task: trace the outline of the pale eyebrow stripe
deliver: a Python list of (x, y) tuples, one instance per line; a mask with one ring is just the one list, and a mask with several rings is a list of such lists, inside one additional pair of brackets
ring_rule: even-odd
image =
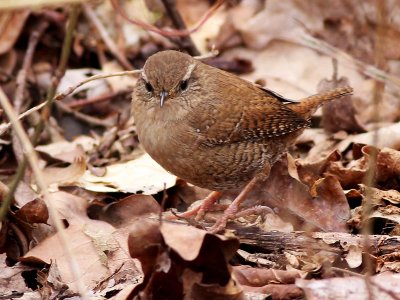
[(147, 82), (148, 82), (148, 79), (143, 69), (141, 73), (143, 79)]
[(190, 78), (191, 74), (196, 66), (196, 63), (194, 62), (192, 63), (188, 66), (186, 74), (182, 77), (183, 82), (184, 81)]

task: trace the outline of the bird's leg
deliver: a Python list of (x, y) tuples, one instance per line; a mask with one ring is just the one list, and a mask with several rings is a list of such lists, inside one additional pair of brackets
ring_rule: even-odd
[(185, 212), (181, 214), (179, 214), (179, 217), (185, 218), (189, 218), (195, 215), (195, 220), (198, 221), (204, 218), (205, 213), (209, 210), (212, 206), (221, 196), (221, 192), (213, 191), (204, 199), (202, 204), (195, 208)]
[(244, 188), (224, 212), (223, 216), (208, 230), (214, 234), (224, 229), (225, 229), (227, 222), (231, 219), (235, 219), (239, 211), (240, 204), (244, 201), (249, 193), (257, 184), (261, 180), (265, 180), (268, 176), (271, 168), (269, 163), (264, 168), (264, 169), (261, 173), (256, 175)]

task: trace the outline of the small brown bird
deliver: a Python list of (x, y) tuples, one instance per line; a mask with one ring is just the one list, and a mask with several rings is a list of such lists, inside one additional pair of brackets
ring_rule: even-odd
[(322, 103), (353, 92), (351, 87), (345, 87), (308, 97), (300, 102), (288, 100), (272, 92), (231, 74), (205, 64), (184, 53), (173, 51), (162, 51), (148, 58), (135, 88), (133, 98), (133, 113), (140, 141), (150, 156), (168, 171), (194, 185), (216, 191), (207, 198), (200, 209), (186, 213), (185, 217), (197, 212), (200, 216), (217, 198), (221, 191), (237, 188), (244, 188), (222, 217), (212, 229), (216, 231), (223, 228), (228, 220), (234, 216), (246, 194), (253, 186), (259, 176), (267, 177), (271, 167), (304, 130), (309, 124), (310, 117)]

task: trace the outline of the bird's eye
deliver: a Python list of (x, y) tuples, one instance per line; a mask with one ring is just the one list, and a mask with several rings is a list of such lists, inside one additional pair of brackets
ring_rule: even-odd
[(149, 92), (153, 92), (154, 90), (151, 84), (147, 82), (146, 81), (145, 86), (146, 90)]
[(183, 80), (182, 82), (181, 80), (180, 87), (181, 91), (185, 91), (188, 87), (188, 80)]

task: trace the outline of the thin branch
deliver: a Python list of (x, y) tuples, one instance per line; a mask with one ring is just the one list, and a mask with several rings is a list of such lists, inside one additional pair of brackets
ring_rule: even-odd
[(107, 101), (111, 99), (120, 95), (127, 94), (131, 92), (130, 90), (123, 90), (121, 91), (111, 92), (90, 98), (77, 100), (72, 101), (65, 105), (72, 109), (78, 108), (100, 102)]
[[(387, 14), (386, 6), (384, 1), (375, 0), (377, 15), (377, 26), (375, 42), (375, 63), (377, 67), (381, 69), (385, 67), (386, 63), (384, 55), (384, 51), (383, 47), (384, 43), (383, 39), (384, 31), (386, 26)], [(367, 189), (366, 192), (361, 218), (362, 226), (362, 232), (364, 235), (364, 248), (367, 249), (367, 255), (370, 254), (371, 241), (369, 237), (372, 231), (372, 223), (370, 217), (373, 211), (372, 194), (371, 189)], [(368, 157), (368, 169), (363, 179), (363, 183), (367, 186), (372, 187), (375, 185), (375, 179), (377, 168), (376, 164), (378, 151), (375, 148), (379, 141), (379, 135), (376, 129), (373, 135), (372, 145), (375, 146)], [(373, 114), (372, 119), (376, 125), (380, 120), (379, 108), (382, 97), (385, 81), (375, 81), (373, 103)], [(369, 299), (373, 299), (373, 292), (371, 279), (370, 277), (374, 271), (374, 264), (369, 255), (368, 256), (366, 263), (368, 273), (365, 279)]]
[[(141, 70), (132, 70), (130, 71), (126, 71), (118, 72), (107, 74), (100, 74), (92, 76), (80, 82), (74, 86), (72, 86), (63, 92), (58, 94), (52, 98), (55, 102), (63, 99), (72, 93), (78, 88), (83, 85), (89, 82), (100, 79), (119, 76), (134, 75), (140, 74)], [(48, 104), (49, 100), (46, 100), (38, 105), (26, 111), (18, 116), (19, 121), (34, 112), (39, 110)], [(6, 132), (11, 126), (11, 122), (0, 125), (0, 136)]]
[(82, 298), (86, 298), (86, 291), (80, 279), (81, 277), (81, 273), (77, 262), (70, 248), (65, 231), (65, 229), (58, 212), (53, 206), (42, 171), (39, 166), (39, 162), (37, 154), (28, 136), (25, 132), (21, 124), (6, 95), (0, 87), (0, 103), (11, 122), (16, 134), (24, 148), (25, 155), (35, 175), (37, 184), (47, 203), (50, 215), (59, 234), (60, 242), (65, 250), (72, 273), (77, 283), (78, 288)]
[(110, 0), (114, 8), (123, 18), (129, 22), (138, 26), (145, 30), (149, 31), (154, 32), (163, 36), (186, 36), (191, 34), (199, 30), (203, 25), (216, 11), (226, 0), (217, 0), (215, 4), (205, 13), (197, 24), (193, 27), (189, 29), (183, 30), (177, 30), (162, 28), (164, 29), (157, 28), (157, 27), (143, 21), (129, 18), (117, 2), (119, 0)]
[(59, 64), (52, 79), (52, 83), (49, 88), (47, 92), (46, 100), (46, 106), (42, 112), (42, 119), (39, 125), (36, 129), (40, 132), (44, 129), (44, 122), (48, 120), (50, 116), (50, 114), (54, 100), (54, 96), (56, 92), (58, 86), (61, 79), (65, 73), (66, 68), (71, 49), (72, 40), (74, 31), (76, 26), (79, 14), (79, 7), (76, 5), (72, 7), (69, 17), (67, 28), (65, 37), (63, 43)]
[[(30, 36), (26, 53), (24, 58), (22, 67), (17, 76), (16, 81), (17, 87), (15, 93), (14, 102), (13, 102), (15, 111), (19, 113), (21, 109), (24, 97), (23, 96), (25, 91), (26, 81), (27, 75), (30, 68), (34, 53), (39, 40), (48, 26), (50, 24), (46, 21), (40, 23), (36, 29), (32, 31)], [(8, 211), (10, 206), (13, 199), (13, 196), (17, 188), (20, 181), (24, 175), (27, 164), (26, 160), (20, 159), (19, 166), (10, 184), (9, 185), (9, 189), (7, 194), (4, 198), (1, 204), (0, 211), (0, 220), (4, 219)], [(22, 147), (18, 139), (13, 135), (13, 147), (16, 158), (18, 159), (17, 151), (16, 147)]]
[[(47, 100), (45, 106), (46, 106), (42, 113), (42, 118), (36, 127), (34, 133), (32, 141), (33, 141), (33, 145), (37, 143), (44, 128), (45, 121), (49, 118), (55, 92), (60, 80), (62, 76), (65, 72), (65, 70), (70, 52), (71, 45), (73, 33), (76, 26), (77, 21), (79, 13), (78, 6), (73, 6), (69, 15), (68, 24), (65, 38), (63, 44), (59, 65), (55, 73), (55, 75), (52, 79), (52, 83), (49, 88), (47, 92)], [(25, 172), (27, 164), (26, 158), (24, 158), (18, 165), (15, 176), (11, 182), (10, 188), (9, 192), (6, 197), (5, 202), (10, 201), (14, 194), (17, 187)], [(0, 129), (0, 133), (3, 128), (5, 129), (10, 128), (5, 125)]]
[(106, 29), (99, 19), (98, 18), (92, 9), (88, 4), (83, 4), (83, 6), (84, 12), (87, 18), (93, 23), (100, 35), (102, 39), (108, 48), (115, 57), (119, 62), (125, 69), (130, 70), (135, 69), (124, 55), (118, 48), (114, 42), (110, 37)]
[(106, 74), (100, 74), (89, 77), (88, 78), (69, 88), (65, 91), (59, 94), (54, 97), (54, 100), (59, 100), (63, 99), (67, 96), (72, 93), (78, 88), (83, 85), (87, 83), (95, 80), (118, 76), (135, 75), (139, 74), (142, 70), (132, 70), (128, 71), (125, 71), (117, 72)]
[(346, 63), (346, 65), (352, 67), (354, 64), (358, 70), (365, 75), (370, 77), (377, 81), (381, 82), (385, 82), (387, 84), (391, 84), (395, 86), (400, 87), (400, 78), (392, 75), (372, 65), (369, 65), (353, 57), (347, 53), (335, 47), (324, 41), (314, 37), (308, 34), (304, 34), (300, 39), (299, 42), (304, 45), (308, 47), (316, 50), (320, 52), (333, 58), (336, 58), (339, 62)]
[(89, 124), (97, 126), (108, 127), (114, 125), (108, 120), (104, 120), (93, 117), (90, 116), (74, 110), (68, 107), (68, 105), (64, 104), (64, 103), (60, 101), (55, 103), (62, 111), (74, 115), (74, 117)]
[[(37, 184), (46, 201), (49, 210), (50, 216), (53, 221), (61, 243), (64, 249), (73, 276), (76, 280), (77, 287), (82, 299), (87, 299), (87, 294), (84, 286), (80, 279), (81, 277), (79, 266), (70, 248), (61, 218), (57, 211), (54, 207), (49, 192), (48, 194), (47, 186), (38, 162), (38, 158), (33, 146), (28, 136), (25, 132), (18, 118), (17, 114), (13, 109), (6, 95), (0, 87), (0, 102), (11, 123), (18, 138), (24, 149), (25, 158), (17, 169), (16, 175), (13, 179), (13, 183), (17, 186), (24, 173), (25, 167), (28, 161), (35, 176)], [(46, 109), (42, 111), (42, 119), (36, 127), (32, 143), (36, 143), (44, 127), (45, 121), (50, 115), (51, 108), (55, 92), (59, 82), (65, 71), (70, 52), (72, 38), (79, 14), (78, 6), (73, 5), (69, 17), (67, 29), (59, 64), (47, 94)], [(7, 196), (11, 198), (14, 194), (10, 191)]]
[(16, 80), (16, 85), (17, 85), (13, 104), (16, 112), (19, 114), (23, 103), (27, 75), (31, 67), (31, 64), (36, 47), (40, 38), (50, 23), (46, 21), (40, 23), (36, 29), (32, 31), (29, 40), (28, 45), (23, 62), (22, 67), (18, 73)]
[[(179, 12), (176, 8), (176, 1), (174, 0), (161, 0), (167, 12), (175, 27), (180, 30), (186, 30), (186, 25), (183, 20), (180, 13)], [(181, 41), (182, 46), (189, 54), (193, 56), (197, 56), (201, 54), (200, 53), (189, 34), (188, 35), (181, 36), (179, 40)]]

